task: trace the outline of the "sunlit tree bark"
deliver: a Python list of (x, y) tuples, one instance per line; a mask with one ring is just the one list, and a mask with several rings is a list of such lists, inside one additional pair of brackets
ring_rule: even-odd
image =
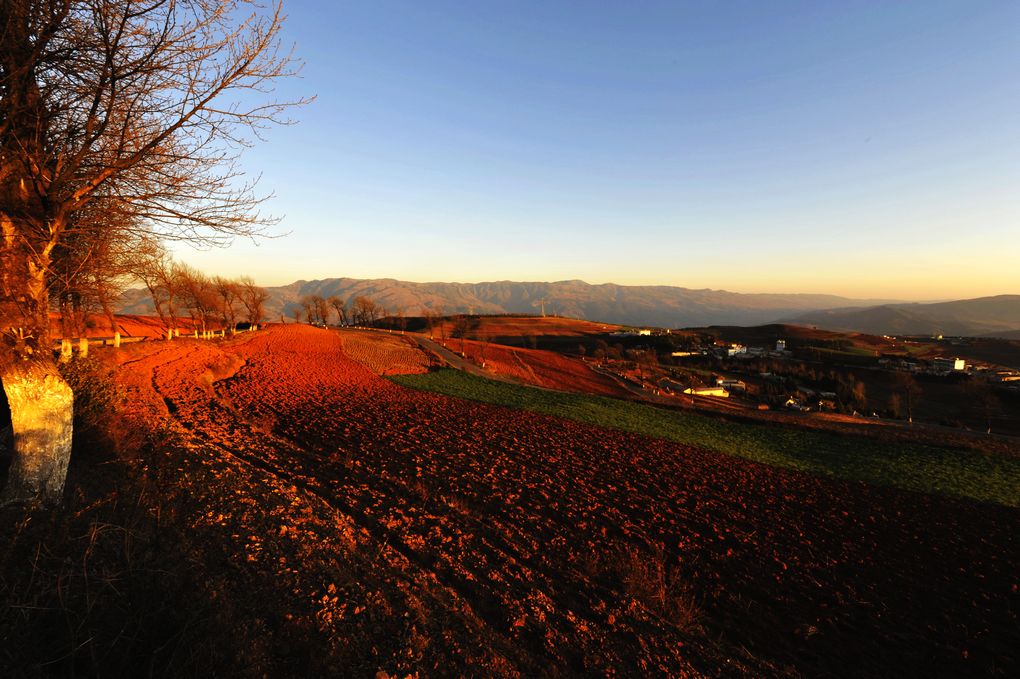
[(234, 236), (258, 234), (268, 221), (258, 210), (261, 200), (236, 165), (238, 152), (270, 124), (279, 122), (289, 103), (266, 101), (274, 82), (293, 71), (291, 58), (279, 50), (280, 9), (242, 0), (3, 0), (0, 4), (0, 377), (11, 408), (16, 450), (4, 496), (8, 499), (38, 498), (49, 503), (61, 498), (70, 448), (71, 397), (53, 362), (48, 317), (49, 291), (64, 245), (76, 238), (98, 243), (109, 222), (79, 218), (92, 205), (103, 204), (124, 214), (112, 241), (144, 234), (220, 245)]

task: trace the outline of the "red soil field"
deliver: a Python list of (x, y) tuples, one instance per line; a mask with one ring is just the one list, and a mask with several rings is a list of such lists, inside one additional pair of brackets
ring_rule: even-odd
[[(621, 326), (605, 323), (558, 317), (529, 317), (478, 316), (479, 326), (471, 331), (471, 336), (478, 339), (490, 339), (498, 337), (508, 337), (551, 336), (564, 337), (602, 334), (620, 330)], [(442, 336), (444, 328), (447, 338), (453, 337), (454, 321), (447, 320), (437, 324), (432, 333), (437, 337)]]
[(419, 349), (416, 343), (405, 335), (361, 330), (341, 330), (345, 354), (365, 366), (378, 375), (415, 374), (426, 372), (431, 368), (439, 366), (439, 360)]
[[(157, 338), (165, 336), (165, 329), (163, 323), (158, 317), (133, 315), (115, 315), (116, 328), (112, 327), (106, 315), (89, 315), (85, 336), (90, 338), (107, 337), (112, 337), (115, 331), (119, 331), (123, 337), (138, 337)], [(51, 337), (60, 339), (63, 335), (59, 313), (51, 313), (50, 318)], [(192, 332), (195, 323), (189, 318), (179, 318), (177, 325), (182, 334)]]
[(153, 422), (161, 414), (182, 442), (182, 453), (163, 461), (180, 497), (174, 516), (191, 527), (182, 550), (193, 554), (204, 584), (195, 597), (208, 597), (261, 641), (244, 655), (246, 666), (307, 673), (533, 676), (563, 674), (794, 676), (1012, 675), (1018, 670), (1020, 512), (1002, 507), (815, 478), (660, 440), (402, 388), (348, 357), (348, 350), (370, 364), (367, 346), (335, 332), (303, 326), (278, 326), (222, 343), (180, 341), (134, 345), (116, 353), (119, 380), (129, 388), (137, 414)]
[(462, 352), (480, 366), (484, 359), (484, 368), (492, 373), (512, 378), (524, 383), (551, 389), (601, 395), (629, 397), (630, 393), (617, 382), (611, 378), (593, 371), (584, 361), (546, 350), (516, 348), (495, 344), (485, 344), (477, 341), (456, 339), (447, 342), (449, 348)]

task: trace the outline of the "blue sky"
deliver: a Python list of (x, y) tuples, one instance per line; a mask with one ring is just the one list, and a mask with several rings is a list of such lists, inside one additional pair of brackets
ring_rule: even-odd
[(264, 285), (338, 276), (460, 281), (561, 279), (720, 288), (744, 292), (825, 292), (861, 297), (933, 299), (1020, 292), (1020, 3), (1012, 2), (434, 2), (318, 2), (290, 0), (285, 38), (306, 63), (301, 77), (281, 86), (281, 96), (317, 95), (316, 102), (296, 112), (297, 125), (272, 131), (242, 162), (274, 196), (267, 210), (281, 216), (281, 238), (206, 252), (178, 249), (179, 257), (210, 272), (252, 275)]

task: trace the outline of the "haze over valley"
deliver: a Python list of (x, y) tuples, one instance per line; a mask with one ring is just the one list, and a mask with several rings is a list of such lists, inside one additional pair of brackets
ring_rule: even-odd
[[(716, 290), (698, 290), (669, 286), (592, 285), (578, 280), (551, 282), (418, 283), (388, 279), (335, 278), (312, 281), (298, 281), (285, 286), (267, 287), (266, 315), (272, 319), (290, 319), (307, 296), (338, 297), (348, 303), (360, 296), (367, 297), (391, 314), (416, 315), (428, 310), (451, 314), (546, 314), (618, 324), (674, 328), (719, 325), (757, 325), (776, 322), (789, 322), (836, 330), (848, 330), (877, 334), (1001, 335), (1020, 331), (1020, 295), (928, 304), (891, 303), (887, 300), (855, 300), (832, 295), (804, 294), (745, 294)], [(152, 300), (145, 289), (128, 290), (118, 304), (120, 313), (153, 314)]]

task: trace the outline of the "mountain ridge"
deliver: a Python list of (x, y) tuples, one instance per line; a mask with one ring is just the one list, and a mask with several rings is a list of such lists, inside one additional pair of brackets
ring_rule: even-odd
[(784, 322), (812, 325), (834, 330), (844, 330), (876, 334), (905, 335), (947, 335), (1005, 337), (1016, 336), (1020, 331), (1020, 295), (1005, 294), (969, 299), (930, 303), (903, 303), (868, 306), (862, 305), (813, 311), (785, 318)]
[[(750, 325), (771, 322), (783, 317), (822, 309), (886, 303), (891, 300), (861, 300), (816, 293), (741, 293), (705, 288), (696, 289), (677, 286), (630, 286), (611, 283), (592, 284), (576, 279), (548, 282), (541, 281), (425, 282), (404, 281), (392, 278), (362, 279), (342, 277), (295, 281), (287, 285), (268, 287), (269, 299), (266, 306), (268, 319), (289, 318), (305, 295), (339, 296), (348, 303), (355, 297), (363, 295), (382, 305), (390, 312), (400, 311), (409, 315), (420, 314), (422, 309), (441, 310), (445, 313), (546, 313), (628, 325), (648, 325), (666, 327), (700, 326), (716, 324)], [(152, 306), (144, 289), (133, 289), (125, 293), (118, 308), (121, 313), (152, 313)]]

